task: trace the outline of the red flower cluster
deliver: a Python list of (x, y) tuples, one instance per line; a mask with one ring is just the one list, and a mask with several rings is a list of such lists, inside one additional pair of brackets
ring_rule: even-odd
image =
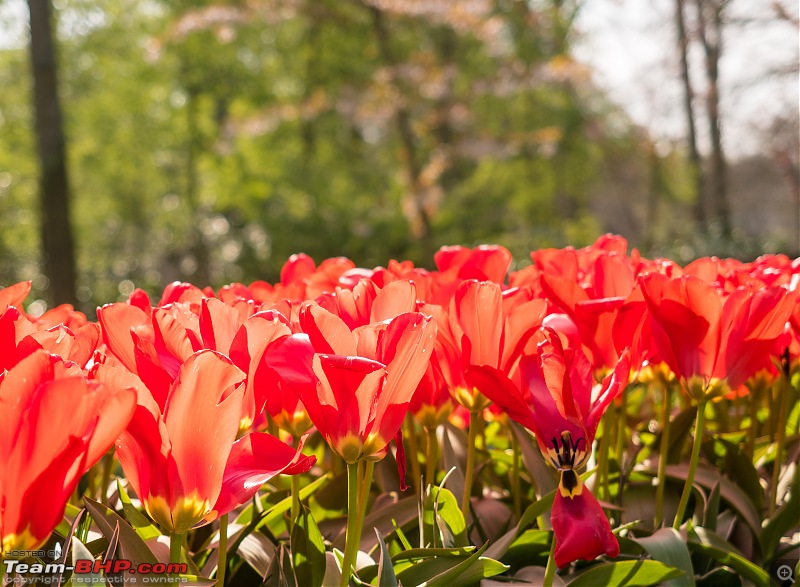
[[(28, 287), (21, 283), (0, 291), (0, 400), (4, 419), (17, 419), (2, 427), (5, 470), (0, 475), (2, 503), (19, 502), (19, 509), (0, 509), (3, 549), (40, 543), (55, 524), (79, 476), (114, 441), (126, 476), (151, 517), (169, 532), (182, 532), (211, 521), (247, 500), (271, 475), (307, 472), (315, 460), (300, 454), (303, 435), (316, 428), (334, 452), (348, 462), (383, 459), (409, 411), (431, 430), (452, 415), (454, 402), (476, 416), (490, 405), (532, 430), (545, 459), (561, 473), (552, 515), (558, 565), (620, 552), (600, 505), (582, 483), (578, 472), (590, 457), (601, 416), (634, 374), (664, 363), (691, 393), (709, 394), (738, 389), (759, 371), (770, 373), (773, 358), (785, 351), (798, 357), (800, 324), (797, 296), (800, 262), (769, 255), (750, 263), (705, 258), (682, 268), (668, 260), (645, 260), (620, 237), (604, 236), (589, 248), (534, 251), (531, 265), (508, 275), (512, 255), (500, 246), (444, 247), (435, 255), (436, 271), (417, 268), (407, 260), (372, 269), (358, 268), (346, 258), (327, 259), (318, 266), (307, 255), (295, 255), (284, 265), (279, 283), (230, 284), (216, 291), (178, 282), (167, 287), (156, 305), (139, 289), (124, 303), (109, 304), (98, 311), (99, 326), (62, 307), (33, 320), (18, 310)], [(60, 492), (59, 512), (24, 509), (46, 489), (39, 480), (43, 470), (54, 465), (70, 473)], [(57, 401), (82, 408), (64, 411), (64, 423), (37, 429), (37, 416)], [(261, 431), (266, 415), (296, 441), (294, 448)], [(22, 463), (13, 451), (25, 450), (35, 456)]]

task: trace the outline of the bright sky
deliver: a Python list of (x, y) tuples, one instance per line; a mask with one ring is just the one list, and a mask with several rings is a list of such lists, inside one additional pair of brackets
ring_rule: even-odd
[[(686, 135), (675, 27), (675, 0), (585, 0), (577, 24), (584, 37), (577, 50), (579, 59), (591, 66), (595, 73), (595, 82), (608, 93), (612, 100), (623, 107), (636, 123), (651, 129), (655, 136), (678, 140)], [(796, 67), (800, 56), (797, 25), (777, 21), (769, 0), (730, 0), (729, 15), (738, 22), (725, 29), (723, 53), (720, 66), (724, 145), (731, 157), (757, 153), (761, 144), (756, 137), (776, 114), (797, 111), (800, 100), (800, 83), (797, 74), (779, 77), (768, 75), (772, 70)], [(695, 90), (699, 94), (705, 91), (701, 50), (692, 55)], [(778, 0), (790, 15), (798, 18), (798, 0)], [(702, 120), (697, 123), (703, 149), (708, 135)]]

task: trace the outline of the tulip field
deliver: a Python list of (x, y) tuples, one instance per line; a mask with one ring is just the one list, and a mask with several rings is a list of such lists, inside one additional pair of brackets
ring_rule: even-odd
[(8, 284), (0, 293), (0, 517), (2, 584), (99, 585), (162, 583), (231, 586), (448, 586), (571, 585), (768, 586), (794, 583), (800, 557), (800, 260), (767, 254), (751, 262), (703, 257), (683, 267), (668, 259), (645, 259), (620, 236), (606, 235), (587, 248), (541, 249), (514, 265), (507, 249), (495, 245), (442, 247), (429, 270), (395, 259), (375, 269), (360, 268), (343, 256), (318, 263), (302, 253), (285, 262), (278, 282), (233, 283), (215, 290), (205, 284), (173, 283), (160, 292), (135, 291), (125, 300), (106, 304), (90, 317), (63, 304), (36, 316), (26, 312), (31, 283)]

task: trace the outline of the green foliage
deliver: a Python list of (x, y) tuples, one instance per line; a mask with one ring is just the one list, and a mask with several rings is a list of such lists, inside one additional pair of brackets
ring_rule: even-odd
[[(646, 171), (635, 129), (597, 95), (585, 70), (570, 57), (575, 8), (572, 2), (520, 4), (474, 17), (456, 10), (405, 11), (400, 4), (379, 14), (360, 3), (296, 0), (277, 12), (246, 2), (152, 2), (67, 0), (57, 5), (58, 48), (80, 273), (78, 296), (88, 310), (142, 287), (153, 292), (174, 279), (218, 286), (235, 280), (274, 279), (288, 255), (302, 250), (317, 259), (343, 254), (369, 268), (397, 257), (429, 265), (432, 252), (441, 244), (499, 242), (524, 260), (532, 247), (586, 244), (606, 227), (593, 205), (610, 170), (635, 165)], [(35, 146), (31, 128), (30, 83), (25, 46), (0, 51), (0, 128), (4, 138), (0, 148), (0, 283), (33, 278), (37, 294), (48, 286), (38, 267)], [(643, 213), (640, 203), (629, 199), (632, 218)]]

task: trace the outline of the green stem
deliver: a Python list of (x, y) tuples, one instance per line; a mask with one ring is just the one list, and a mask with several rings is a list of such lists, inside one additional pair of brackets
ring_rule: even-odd
[(511, 489), (513, 501), (514, 511), (517, 521), (521, 518), (522, 509), (521, 504), (520, 467), (519, 458), (520, 460), (520, 446), (514, 430), (509, 425), (509, 429), (511, 440), (512, 459), (511, 480)]
[(620, 400), (618, 424), (617, 429), (617, 438), (616, 451), (619, 467), (618, 482), (617, 505), (622, 506), (623, 488), (625, 481), (626, 469), (625, 454), (625, 450), (627, 435), (626, 427), (627, 423), (627, 395), (626, 390), (623, 390)]
[(556, 543), (555, 535), (553, 535), (551, 539), (551, 546), (546, 565), (545, 574), (543, 582), (543, 587), (552, 587), (556, 570), (556, 566), (554, 558)]
[(410, 456), (412, 475), (411, 483), (409, 483), (410, 488), (415, 491), (417, 489), (417, 485), (420, 481), (421, 473), (420, 465), (418, 455), (418, 446), (415, 422), (411, 413), (408, 413), (405, 420), (405, 436), (408, 442), (408, 453)]
[(773, 469), (770, 491), (769, 514), (772, 515), (777, 508), (778, 503), (778, 486), (780, 478), (780, 473), (786, 434), (786, 421), (788, 417), (789, 390), (789, 372), (783, 372), (781, 379), (782, 381), (777, 433)]
[(698, 403), (697, 410), (695, 433), (692, 449), (690, 464), (685, 486), (683, 490), (673, 524), (674, 530), (679, 530), (685, 513), (693, 486), (694, 479), (699, 459), (700, 449), (702, 443), (703, 433), (705, 422), (705, 414), (706, 400), (704, 399)]
[(427, 439), (426, 456), (426, 468), (425, 485), (434, 485), (436, 481), (436, 474), (438, 462), (438, 448), (437, 429), (434, 427), (426, 430)]
[(357, 552), (356, 537), (356, 522), (358, 511), (359, 484), (358, 467), (358, 463), (347, 463), (348, 487), (348, 500), (347, 521), (345, 545), (345, 549), (341, 576), (340, 587), (345, 587), (348, 585)]
[(228, 532), (228, 514), (225, 514), (220, 517), (220, 525), (219, 530), (220, 534), (219, 541), (219, 548), (217, 572), (217, 584), (219, 587), (223, 587), (225, 583), (227, 562)]
[(602, 417), (602, 435), (600, 438), (600, 443), (598, 449), (598, 499), (608, 500), (608, 465), (610, 445), (610, 439), (612, 424), (612, 417), (613, 411), (609, 411)]
[(748, 396), (749, 404), (749, 408), (750, 424), (748, 432), (747, 453), (751, 460), (753, 460), (755, 445), (757, 437), (757, 419), (758, 409), (757, 396), (758, 386), (754, 386), (750, 388)]
[(476, 443), (478, 431), (478, 412), (471, 412), (469, 423), (469, 436), (467, 448), (467, 459), (464, 477), (464, 487), (461, 505), (461, 511), (465, 521), (468, 520), (470, 508), (470, 500), (472, 485), (472, 478), (474, 470)]
[(663, 502), (665, 493), (667, 460), (669, 448), (670, 437), (671, 392), (671, 388), (669, 384), (663, 385), (663, 401), (661, 421), (662, 429), (657, 478), (658, 482), (656, 496), (656, 510), (654, 527), (657, 531), (661, 526), (663, 522)]
[(106, 454), (103, 461), (103, 465), (101, 482), (100, 493), (100, 499), (101, 503), (106, 504), (106, 494), (111, 477), (114, 460), (114, 447), (112, 446), (110, 450)]
[(181, 554), (183, 537), (183, 533), (172, 533), (170, 536), (170, 542), (169, 563), (181, 563)]
[(290, 536), (296, 521), (300, 514), (300, 476), (297, 474), (291, 476), (291, 494), (292, 498), (289, 528)]

